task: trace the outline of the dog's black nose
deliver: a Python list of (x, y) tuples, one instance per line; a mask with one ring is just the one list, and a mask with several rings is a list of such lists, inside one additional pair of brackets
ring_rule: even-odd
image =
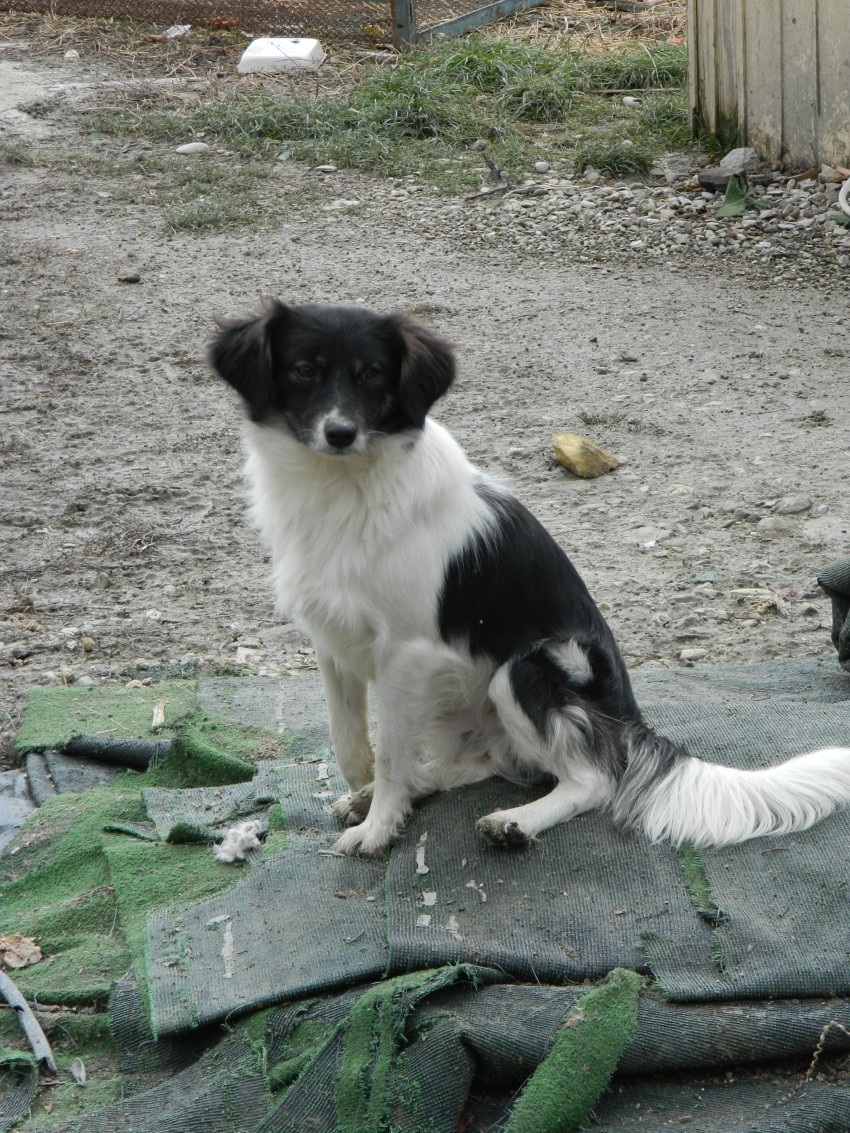
[(324, 426), (324, 435), (328, 443), (335, 448), (342, 449), (349, 447), (357, 437), (357, 429), (355, 425), (345, 421), (332, 420), (326, 422)]

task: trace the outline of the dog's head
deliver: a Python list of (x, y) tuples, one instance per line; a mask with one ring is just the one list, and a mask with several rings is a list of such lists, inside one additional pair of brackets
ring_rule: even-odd
[(365, 453), (380, 436), (422, 429), (430, 406), (449, 389), (456, 373), (452, 347), (432, 331), (404, 315), (382, 315), (360, 308), (340, 306), (289, 306), (272, 299), (260, 316), (245, 320), (222, 322), (209, 354), (213, 369), (241, 394), (253, 422), (283, 423), (299, 441), (318, 453), (333, 455)]

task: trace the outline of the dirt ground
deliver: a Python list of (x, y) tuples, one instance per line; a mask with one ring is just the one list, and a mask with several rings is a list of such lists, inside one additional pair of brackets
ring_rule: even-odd
[[(819, 569), (850, 551), (847, 374), (850, 323), (846, 277), (804, 267), (782, 279), (728, 260), (716, 266), (680, 255), (673, 263), (605, 253), (579, 256), (553, 232), (550, 255), (474, 238), (476, 207), (419, 192), (392, 195), (394, 186), (342, 170), (330, 175), (282, 162), (260, 189), (267, 223), (200, 235), (168, 231), (153, 172), (111, 174), (108, 159), (124, 160), (149, 144), (84, 134), (80, 110), (140, 77), (117, 59), (65, 62), (61, 46), (43, 51), (0, 25), (0, 142), (34, 148), (44, 164), (3, 162), (0, 180), (0, 450), (3, 550), (0, 565), (0, 707), (7, 753), (26, 689), (47, 683), (125, 680), (124, 671), (199, 658), (205, 667), (281, 673), (313, 665), (309, 646), (292, 626), (274, 617), (262, 549), (243, 516), (238, 406), (203, 360), (216, 315), (251, 312), (266, 293), (292, 301), (349, 302), (416, 312), (457, 343), (461, 380), (436, 411), (482, 466), (506, 478), (573, 558), (611, 622), (631, 667), (831, 655), (829, 602), (815, 584)], [(587, 435), (617, 457), (620, 468), (594, 481), (573, 479), (550, 460), (550, 435), (563, 428)], [(73, 163), (70, 151), (104, 162)], [(221, 152), (202, 160), (233, 162)]]

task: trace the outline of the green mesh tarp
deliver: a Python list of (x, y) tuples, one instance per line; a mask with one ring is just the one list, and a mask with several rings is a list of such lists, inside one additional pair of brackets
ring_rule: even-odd
[[(844, 810), (805, 832), (774, 838), (756, 839), (739, 846), (701, 850), (699, 855), (713, 902), (721, 914), (716, 925), (697, 938), (674, 940), (660, 930), (647, 943), (652, 970), (671, 998), (695, 1000), (850, 994), (850, 907), (847, 896), (850, 849), (850, 812)], [(698, 703), (646, 704), (643, 711), (663, 731), (682, 741), (704, 758), (736, 767), (762, 767), (811, 749), (850, 743), (850, 702), (811, 705), (766, 701), (741, 706), (705, 707)]]
[[(475, 838), (475, 817), (528, 796), (521, 789), (495, 782), (429, 800), (415, 811), (404, 837), (385, 863), (342, 859), (330, 852), (339, 827), (328, 806), (342, 785), (330, 758), (318, 681), (257, 682), (221, 679), (197, 689), (198, 706), (161, 765), (79, 795), (55, 796), (28, 824), (0, 865), (0, 930), (37, 935), (47, 961), (15, 976), (20, 986), (41, 1001), (104, 1004), (108, 995), (118, 1074), (114, 1101), (92, 1118), (38, 1122), (54, 1129), (164, 1133), (180, 1129), (390, 1131), (524, 1130), (652, 1128), (684, 1124), (707, 1131), (850, 1130), (850, 1104), (842, 1084), (802, 1080), (813, 1054), (849, 1048), (846, 816), (836, 815), (811, 832), (723, 851), (679, 853), (616, 834), (604, 815), (584, 815), (519, 854), (497, 850)], [(687, 673), (638, 673), (639, 694), (655, 724), (710, 758), (756, 766), (820, 744), (847, 743), (850, 681), (834, 664), (828, 678), (822, 664), (790, 663), (699, 673), (688, 696)], [(214, 862), (209, 845), (230, 821), (256, 816), (268, 833), (265, 848), (233, 866)], [(795, 1076), (738, 1081), (742, 1064), (800, 1058)], [(645, 1076), (735, 1066), (735, 1082), (696, 1085)], [(258, 773), (244, 761), (252, 746), (275, 757)]]
[(30, 1055), (21, 1051), (9, 1050), (0, 1046), (0, 1133), (12, 1128), (21, 1119), (27, 1115), (38, 1086), (38, 1070), (35, 1059)]
[[(555, 828), (528, 850), (512, 853), (486, 844), (475, 835), (475, 818), (499, 806), (519, 805), (530, 792), (498, 781), (433, 797), (417, 808), (387, 863), (342, 859), (330, 852), (339, 828), (326, 805), (340, 784), (325, 778), (332, 770), (322, 762), (278, 767), (281, 807), (290, 838), (284, 853), (262, 864), (232, 888), (178, 914), (156, 914), (148, 920), (147, 967), (157, 1033), (165, 1034), (259, 1005), (373, 977), (456, 963), (491, 965), (513, 977), (548, 982), (597, 980), (617, 966), (654, 974), (670, 997), (686, 1000), (850, 994), (846, 889), (850, 842), (850, 812), (839, 813), (805, 833), (701, 853), (698, 860), (719, 915), (714, 924), (696, 908), (679, 852), (615, 832), (606, 814), (591, 813)], [(776, 762), (811, 746), (837, 744), (850, 735), (850, 701), (812, 705), (780, 701), (717, 706), (649, 704), (646, 711), (661, 729), (708, 757), (746, 767)], [(300, 937), (314, 942), (312, 955), (297, 947)], [(280, 945), (272, 955), (266, 945), (271, 938)]]

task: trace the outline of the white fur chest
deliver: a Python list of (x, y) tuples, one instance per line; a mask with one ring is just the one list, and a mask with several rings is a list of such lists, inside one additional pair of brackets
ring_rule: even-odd
[(486, 507), (472, 487), (477, 473), (447, 433), (431, 421), (420, 436), (387, 437), (366, 456), (325, 456), (314, 453), (278, 427), (246, 426), (247, 474), (251, 486), (254, 519), (271, 551), (275, 592), (279, 610), (298, 622), (313, 638), (333, 639), (335, 646), (370, 650), (377, 641), (437, 637), (438, 600), (446, 563), (474, 529), (487, 520)]

